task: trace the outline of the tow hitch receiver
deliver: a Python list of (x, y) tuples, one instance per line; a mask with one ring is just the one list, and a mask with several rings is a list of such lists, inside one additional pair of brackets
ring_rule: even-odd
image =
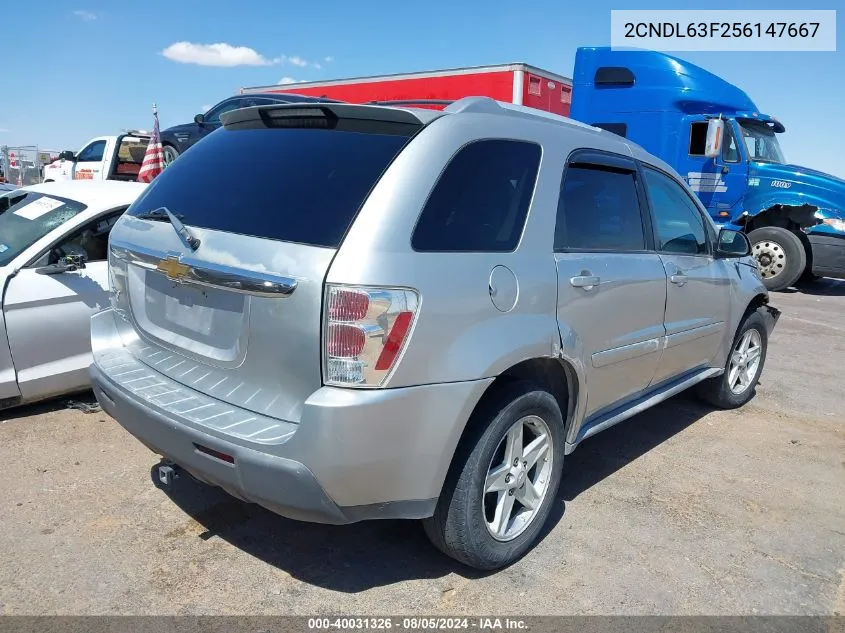
[(161, 484), (165, 486), (170, 486), (179, 475), (179, 470), (177, 465), (167, 462), (162, 462), (157, 469), (158, 478)]

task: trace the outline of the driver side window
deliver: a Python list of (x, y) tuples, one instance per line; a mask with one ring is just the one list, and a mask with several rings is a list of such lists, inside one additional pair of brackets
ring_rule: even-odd
[(84, 255), (85, 261), (90, 263), (107, 260), (108, 248), (108, 235), (115, 224), (128, 207), (123, 207), (87, 223), (66, 237), (38, 259), (33, 266), (37, 267), (55, 264), (63, 257), (75, 255)]
[(242, 100), (241, 98), (236, 98), (225, 102), (217, 106), (208, 112), (204, 119), (205, 122), (211, 124), (220, 124), (220, 116), (224, 113), (243, 107)]
[(667, 253), (693, 255), (708, 255), (708, 239), (701, 213), (682, 187), (666, 175), (648, 168), (644, 168), (644, 178), (653, 214), (658, 250)]
[(736, 163), (740, 161), (740, 153), (734, 133), (729, 121), (724, 129), (723, 144), (723, 161), (730, 163)]
[(106, 144), (106, 141), (95, 141), (82, 150), (79, 154), (77, 160), (79, 162), (97, 162), (102, 161)]

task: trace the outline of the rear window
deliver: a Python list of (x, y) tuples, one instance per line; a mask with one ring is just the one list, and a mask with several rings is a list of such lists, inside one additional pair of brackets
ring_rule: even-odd
[(313, 129), (293, 129), (289, 128), (229, 130), (222, 127), (187, 151), (160, 175), (129, 209), (129, 215), (138, 215), (165, 206), (187, 225), (240, 234), (325, 247), (337, 247), (368, 194), (386, 168), (408, 140), (406, 136)]
[(509, 252), (515, 249), (522, 234), (540, 163), (541, 149), (537, 144), (519, 141), (491, 139), (473, 142), (462, 148), (451, 161), (437, 182), (422, 212), (412, 237), (412, 247), (418, 251), (461, 252)]

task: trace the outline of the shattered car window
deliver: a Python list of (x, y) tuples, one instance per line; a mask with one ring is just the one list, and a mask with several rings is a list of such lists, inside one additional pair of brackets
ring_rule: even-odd
[(5, 266), (32, 244), (86, 209), (86, 205), (73, 200), (26, 191), (14, 191), (0, 196), (0, 266)]

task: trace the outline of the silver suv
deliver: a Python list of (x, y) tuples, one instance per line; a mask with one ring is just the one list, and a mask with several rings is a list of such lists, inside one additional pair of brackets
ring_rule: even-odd
[(166, 481), (176, 464), (201, 480), (294, 519), (331, 523), (383, 518), (422, 518), (430, 538), (441, 551), (473, 567), (492, 569), (507, 565), (528, 550), (539, 535), (556, 496), (564, 459), (581, 441), (691, 386), (717, 407), (739, 407), (751, 398), (765, 360), (768, 335), (777, 319), (743, 234), (717, 229), (673, 169), (619, 136), (555, 116), (482, 98), (468, 98), (441, 110), (336, 104), (272, 105), (224, 114), (224, 126), (190, 149), (148, 188), (113, 229), (110, 239), (111, 307), (92, 318), (93, 380), (101, 406), (138, 439), (165, 458), (160, 473)]

